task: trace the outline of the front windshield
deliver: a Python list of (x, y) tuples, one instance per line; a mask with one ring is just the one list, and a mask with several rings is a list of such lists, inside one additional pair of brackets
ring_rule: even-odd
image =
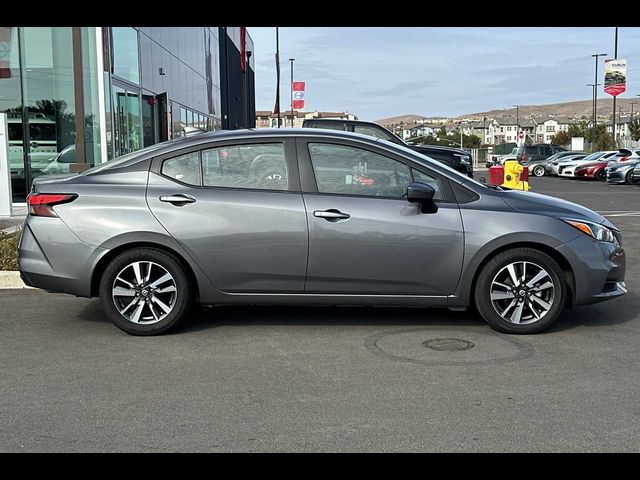
[(595, 152), (583, 158), (582, 160), (586, 161), (590, 161), (595, 160), (599, 158), (604, 155), (604, 152)]

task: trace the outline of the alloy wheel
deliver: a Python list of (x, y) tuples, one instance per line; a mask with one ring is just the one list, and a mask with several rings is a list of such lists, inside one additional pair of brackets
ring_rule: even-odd
[(506, 321), (515, 324), (524, 325), (536, 322), (543, 318), (552, 308), (555, 296), (555, 286), (552, 278), (545, 269), (534, 263), (526, 261), (517, 261), (509, 264), (501, 269), (495, 276), (491, 284), (490, 291), (491, 304), (498, 315)]
[(539, 177), (543, 176), (544, 174), (544, 167), (540, 166), (538, 166), (534, 168), (533, 171), (534, 176)]
[(124, 318), (133, 323), (149, 325), (159, 322), (171, 313), (176, 303), (177, 295), (177, 289), (175, 279), (166, 269), (157, 263), (149, 261), (137, 261), (128, 265), (119, 272), (112, 285), (112, 298), (117, 309)]

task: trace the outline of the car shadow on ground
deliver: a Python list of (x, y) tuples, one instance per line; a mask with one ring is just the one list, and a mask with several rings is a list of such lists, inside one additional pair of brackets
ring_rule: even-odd
[[(183, 334), (225, 326), (238, 325), (315, 325), (322, 326), (343, 325), (387, 327), (391, 326), (460, 327), (469, 326), (490, 328), (473, 308), (463, 312), (456, 312), (441, 308), (399, 307), (333, 306), (247, 306), (234, 306), (194, 307), (190, 317), (171, 332), (175, 334)], [(565, 310), (560, 317), (549, 329), (549, 333), (561, 332), (582, 326), (595, 328), (621, 324), (640, 318), (640, 296), (630, 291), (626, 296), (620, 299), (593, 305), (577, 307), (572, 310)], [(98, 299), (93, 299), (78, 311), (78, 320), (91, 322), (110, 323), (102, 309)]]

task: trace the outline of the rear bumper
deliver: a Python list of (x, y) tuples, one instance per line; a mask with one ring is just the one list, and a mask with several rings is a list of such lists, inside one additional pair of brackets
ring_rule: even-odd
[(23, 281), (29, 286), (53, 292), (66, 293), (89, 298), (91, 294), (91, 272), (96, 258), (106, 250), (87, 244), (78, 239), (59, 218), (28, 217), (23, 230), (18, 249), (18, 270)]

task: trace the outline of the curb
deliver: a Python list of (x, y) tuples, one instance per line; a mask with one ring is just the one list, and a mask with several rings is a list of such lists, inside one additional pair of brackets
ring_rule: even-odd
[(16, 271), (0, 271), (0, 289), (12, 289), (33, 288), (26, 286), (20, 277), (20, 272)]

